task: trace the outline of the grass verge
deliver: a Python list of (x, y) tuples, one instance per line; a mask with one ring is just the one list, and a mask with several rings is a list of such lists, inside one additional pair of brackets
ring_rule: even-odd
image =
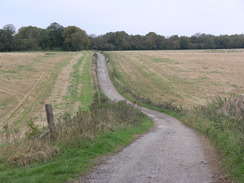
[[(77, 62), (73, 67), (73, 70), (71, 74), (72, 78), (71, 85), (70, 83), (69, 90), (69, 96), (65, 96), (70, 99), (71, 103), (70, 103), (72, 107), (70, 107), (70, 112), (73, 113), (75, 112), (74, 105), (75, 103), (79, 103), (81, 105), (81, 109), (84, 110), (88, 110), (89, 106), (90, 105), (93, 93), (91, 85), (91, 64), (93, 52), (89, 52), (85, 51), (87, 52), (83, 52), (83, 55)], [(81, 72), (81, 68), (82, 66), (82, 70)]]
[[(218, 98), (204, 106), (199, 106), (192, 109), (193, 110), (184, 111), (184, 115), (180, 118), (184, 123), (200, 132), (208, 137), (215, 146), (222, 156), (223, 161), (223, 165), (226, 171), (230, 174), (232, 178), (238, 182), (244, 182), (244, 176), (243, 172), (244, 168), (244, 115), (243, 111), (238, 111), (237, 105), (236, 101), (235, 103), (230, 102), (234, 97), (226, 99)], [(243, 105), (243, 96), (241, 101), (240, 97), (236, 97), (235, 101), (239, 100)], [(226, 107), (226, 103), (229, 103), (228, 107)]]
[(80, 101), (82, 105), (82, 110), (88, 110), (90, 105), (92, 101), (92, 96), (94, 93), (93, 91), (92, 93), (91, 80), (91, 67), (92, 55), (90, 52), (89, 58), (87, 62), (85, 62), (84, 66), (84, 70), (81, 76), (82, 84), (83, 82), (83, 87), (82, 93), (80, 99)]
[[(119, 147), (124, 146), (132, 142), (137, 134), (145, 133), (152, 125), (151, 121), (139, 111), (130, 106), (124, 102), (116, 103), (109, 101), (103, 96), (100, 101), (92, 104), (89, 112), (81, 112), (69, 120), (65, 119), (62, 124), (57, 127), (57, 137), (55, 141), (43, 140), (41, 142), (37, 139), (26, 139), (26, 141), (18, 142), (2, 149), (8, 150), (1, 155), (0, 164), (0, 182), (9, 182), (13, 183), (30, 182), (63, 182), (76, 177), (80, 174), (88, 171), (94, 166), (97, 158), (115, 151)], [(56, 149), (48, 155), (47, 149)]]

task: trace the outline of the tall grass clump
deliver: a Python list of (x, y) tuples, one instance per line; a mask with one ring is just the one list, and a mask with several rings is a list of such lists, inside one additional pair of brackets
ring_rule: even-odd
[(205, 105), (201, 106), (195, 107), (191, 110), (185, 112), (185, 113), (181, 119), (187, 124), (195, 129), (208, 136), (216, 147), (222, 156), (224, 161), (223, 165), (233, 178), (239, 182), (244, 182), (244, 176), (243, 172), (244, 168), (244, 96), (240, 96), (238, 97), (222, 98), (218, 97), (214, 100)]
[(2, 136), (2, 140), (9, 138), (8, 143), (2, 146), (0, 153), (10, 164), (25, 165), (39, 161), (45, 161), (54, 155), (57, 155), (60, 151), (60, 147), (75, 146), (80, 144), (84, 139), (92, 141), (97, 135), (107, 131), (114, 131), (120, 128), (125, 128), (139, 125), (145, 116), (131, 105), (124, 102), (113, 102), (106, 98), (103, 94), (98, 95), (95, 95), (93, 103), (88, 111), (79, 110), (74, 116), (67, 115), (57, 119), (57, 124), (55, 130), (55, 139), (49, 139), (48, 135), (44, 137), (40, 138), (40, 135), (44, 129), (39, 129), (33, 123), (29, 124), (29, 131), (26, 132), (26, 138), (21, 140), (17, 140), (16, 132), (11, 132), (6, 131)]
[(61, 144), (65, 144), (69, 146), (73, 143), (70, 142), (76, 143), (80, 141), (78, 139), (86, 138), (90, 140), (94, 139), (96, 135), (106, 131), (113, 131), (119, 128), (123, 128), (135, 126), (141, 122), (143, 118), (143, 114), (139, 111), (135, 109), (132, 105), (129, 105), (124, 102), (113, 102), (109, 100), (103, 95), (95, 95), (94, 100), (89, 110), (83, 112), (80, 110), (74, 117), (67, 116), (59, 120), (59, 124), (56, 129), (57, 133), (56, 143)]

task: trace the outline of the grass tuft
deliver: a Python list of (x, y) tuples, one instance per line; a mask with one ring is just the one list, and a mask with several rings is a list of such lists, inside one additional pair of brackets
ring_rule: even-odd
[(206, 105), (196, 107), (191, 110), (185, 111), (183, 117), (180, 119), (190, 126), (202, 133), (208, 136), (213, 143), (221, 154), (223, 158), (224, 162), (223, 166), (237, 182), (244, 182), (244, 176), (243, 172), (244, 164), (244, 122), (243, 113), (239, 113), (244, 107), (240, 108), (239, 102), (232, 102), (235, 101), (243, 101), (241, 96), (234, 99), (233, 97), (229, 98), (222, 98), (218, 97), (214, 100), (210, 102)]

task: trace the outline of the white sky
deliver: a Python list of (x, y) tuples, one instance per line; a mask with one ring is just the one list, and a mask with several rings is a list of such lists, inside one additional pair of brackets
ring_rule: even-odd
[(65, 27), (72, 25), (78, 26), (89, 34), (94, 34), (98, 35), (116, 31), (125, 31), (129, 34), (139, 34), (144, 35), (151, 31), (164, 36), (170, 36), (176, 34), (180, 36), (184, 35), (189, 36), (199, 32), (202, 33), (218, 35), (223, 34), (239, 34), (244, 33), (244, 0), (0, 0), (0, 28), (7, 24), (12, 24), (18, 29), (23, 26), (28, 26), (30, 25), (45, 28), (55, 21)]

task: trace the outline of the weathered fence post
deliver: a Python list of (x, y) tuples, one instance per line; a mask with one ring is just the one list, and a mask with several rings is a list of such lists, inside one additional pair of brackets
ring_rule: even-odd
[(52, 106), (51, 104), (46, 104), (45, 106), (47, 118), (49, 133), (50, 131), (50, 138), (53, 139), (54, 139), (56, 135), (55, 132), (55, 128), (54, 117), (53, 113)]

